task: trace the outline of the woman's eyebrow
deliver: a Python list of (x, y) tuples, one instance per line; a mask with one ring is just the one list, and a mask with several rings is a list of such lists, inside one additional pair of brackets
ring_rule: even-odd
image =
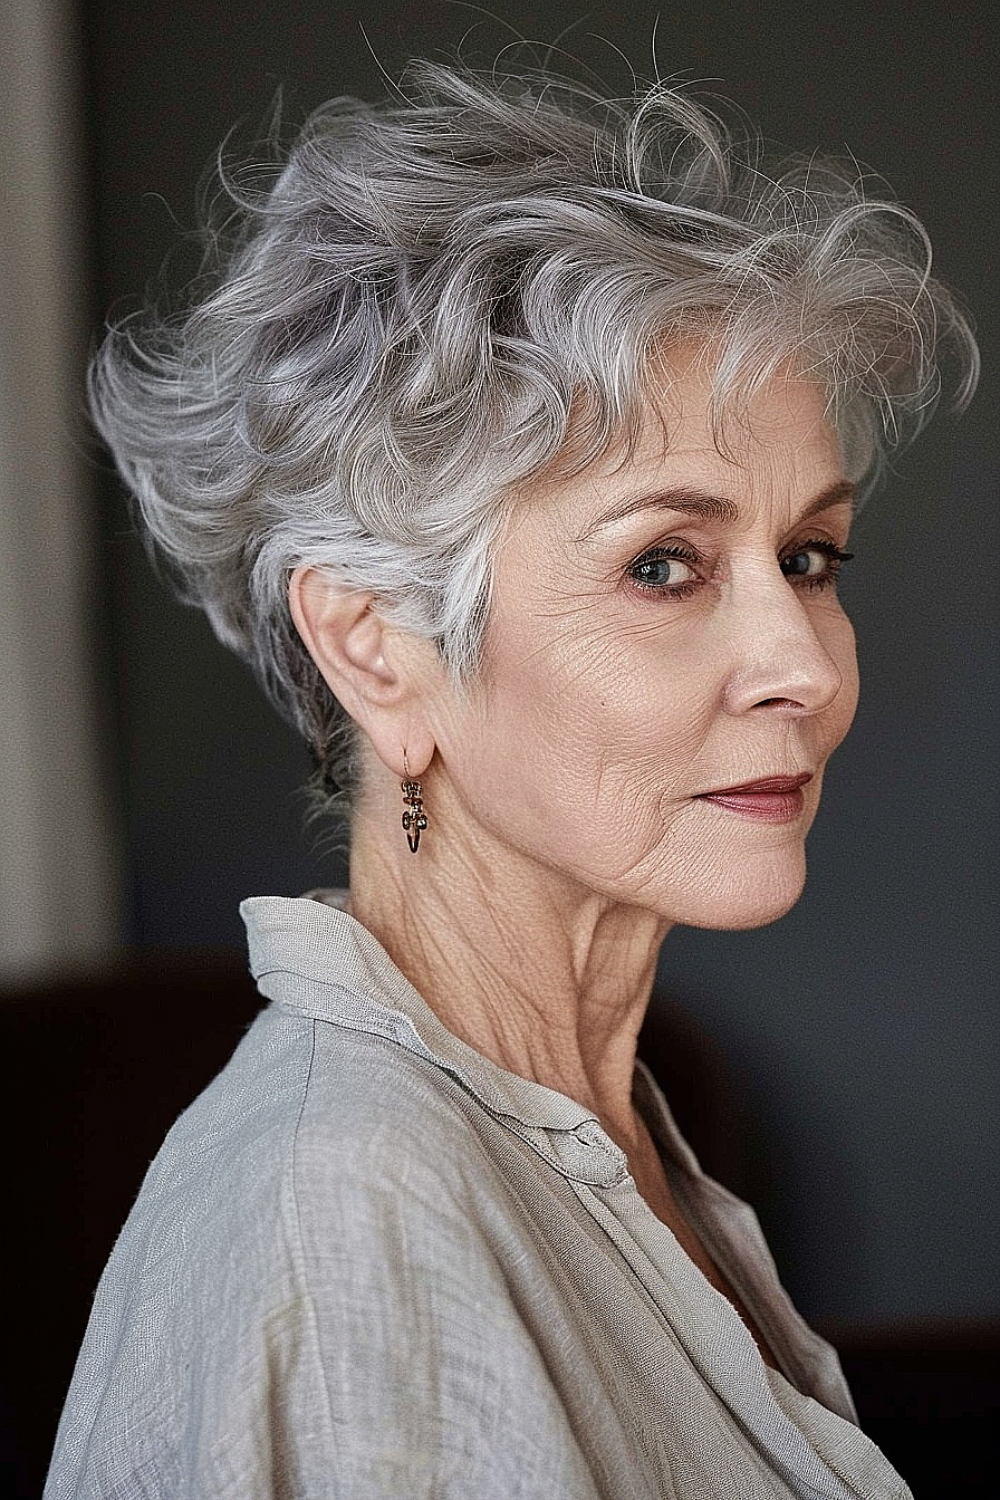
[[(630, 498), (603, 512), (577, 539), (578, 543), (587, 541), (598, 531), (643, 510), (650, 509), (671, 511), (694, 516), (699, 519), (734, 524), (741, 518), (739, 508), (734, 501), (689, 487), (659, 490)], [(855, 487), (850, 481), (839, 481), (823, 490), (794, 518), (793, 526), (838, 503), (854, 503)]]

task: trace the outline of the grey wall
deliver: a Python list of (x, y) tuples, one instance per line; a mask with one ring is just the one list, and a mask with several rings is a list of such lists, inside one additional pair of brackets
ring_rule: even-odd
[[(780, 925), (752, 934), (673, 933), (663, 954), (662, 985), (679, 993), (723, 1051), (747, 1119), (764, 1220), (788, 1284), (809, 1315), (873, 1323), (911, 1317), (977, 1317), (996, 1312), (996, 1051), (996, 767), (989, 728), (997, 722), (996, 593), (995, 310), (986, 285), (994, 266), (996, 53), (984, 3), (923, 5), (914, 1), (781, 6), (680, 2), (662, 11), (656, 39), (660, 72), (706, 80), (742, 105), (770, 137), (796, 148), (848, 149), (881, 171), (930, 226), (942, 275), (966, 292), (982, 331), (987, 374), (977, 406), (957, 427), (946, 419), (902, 462), (886, 492), (863, 518), (846, 597), (858, 625), (866, 688), (856, 729), (830, 771), (805, 899)], [(236, 901), (249, 892), (293, 893), (338, 875), (336, 863), (303, 838), (296, 788), (307, 772), (306, 754), (264, 705), (243, 668), (216, 646), (201, 618), (174, 605), (150, 573), (111, 484), (102, 489), (108, 667), (116, 708), (108, 734), (120, 775), (128, 853), (129, 924), (137, 946), (240, 943)], [(128, 4), (89, 0), (84, 9), (94, 173), (95, 313), (140, 290), (172, 254), (168, 280), (181, 281), (196, 262), (189, 242), (197, 180), (223, 135), (238, 118), (259, 121), (280, 82), (290, 118), (338, 91), (381, 92), (378, 69), (360, 34), (359, 19), (390, 72), (408, 55), (451, 49), (469, 32), (469, 53), (487, 61), (506, 38), (475, 9), (432, 1), (339, 7), (314, 0)], [(646, 72), (656, 5), (625, 7), (598, 0), (565, 44), (620, 88), (627, 74), (615, 47)], [(505, 7), (514, 28), (547, 41), (579, 14), (551, 0)]]

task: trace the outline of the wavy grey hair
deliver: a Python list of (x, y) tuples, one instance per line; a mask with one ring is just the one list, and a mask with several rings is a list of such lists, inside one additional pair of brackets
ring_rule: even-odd
[(810, 157), (765, 172), (754, 139), (738, 137), (684, 92), (658, 85), (619, 102), (538, 74), (503, 78), (419, 63), (399, 100), (376, 107), (341, 97), (316, 110), (265, 188), (235, 190), (237, 231), (213, 239), (212, 287), (179, 317), (125, 321), (109, 333), (91, 368), (91, 400), (97, 424), (136, 498), (151, 546), (167, 560), (184, 596), (204, 607), (219, 638), (252, 663), (270, 696), (307, 738), (328, 793), (357, 779), (351, 727), (302, 645), (289, 614), (288, 575), (303, 562), (331, 567), (349, 585), (373, 592), (386, 615), (434, 640), (458, 678), (475, 670), (489, 609), (492, 548), (524, 483), (563, 460), (577, 469), (636, 434), (652, 357), (675, 340), (703, 339), (714, 348), (716, 414), (736, 413), (787, 360), (821, 382), (854, 477), (869, 484), (888, 450), (918, 429), (940, 396), (940, 347), (949, 346), (959, 404), (971, 394), (976, 374), (975, 340), (953, 299), (929, 274), (930, 248), (920, 223), (900, 205), (870, 197), (862, 175)]

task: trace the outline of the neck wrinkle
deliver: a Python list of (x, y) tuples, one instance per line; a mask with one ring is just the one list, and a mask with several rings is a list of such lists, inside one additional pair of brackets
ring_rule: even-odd
[(361, 811), (352, 834), (350, 912), (375, 936), (448, 1030), (505, 1070), (560, 1092), (595, 1113), (615, 1140), (634, 1137), (638, 1125), (632, 1095), (637, 1038), (652, 988), (657, 955), (669, 925), (650, 911), (620, 904), (569, 884), (561, 877), (510, 850), (482, 851), (428, 838), (412, 856), (400, 834), (399, 847), (387, 842), (381, 820), (373, 827)]

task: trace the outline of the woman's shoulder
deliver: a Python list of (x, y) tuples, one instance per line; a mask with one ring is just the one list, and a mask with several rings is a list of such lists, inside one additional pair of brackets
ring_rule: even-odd
[[(320, 1401), (331, 1348), (352, 1349), (352, 1329), (369, 1318), (376, 1301), (386, 1316), (407, 1307), (407, 1287), (422, 1256), (455, 1272), (454, 1283), (465, 1298), (471, 1278), (483, 1291), (483, 1243), (468, 1218), (464, 1184), (484, 1181), (474, 1135), (418, 1057), (374, 1034), (331, 1024), (272, 1005), (257, 1017), (224, 1070), (177, 1120), (154, 1160), (102, 1277), (66, 1409), (57, 1467), (74, 1472), (84, 1434), (100, 1430), (93, 1452), (137, 1421), (152, 1452), (174, 1452), (190, 1413), (225, 1388), (227, 1403), (255, 1402), (274, 1360), (295, 1359), (298, 1380)], [(398, 1253), (401, 1241), (410, 1247), (405, 1264)]]
[(270, 1224), (279, 1243), (288, 1245), (286, 1220), (300, 1218), (304, 1208), (329, 1210), (430, 1172), (443, 1192), (450, 1177), (461, 1178), (466, 1154), (483, 1154), (475, 1132), (439, 1068), (381, 1035), (290, 1011), (272, 1003), (258, 1017), (224, 1069), (176, 1121), (151, 1167), (131, 1217), (162, 1245), (164, 1232), (184, 1232), (188, 1245), (201, 1234), (211, 1240), (222, 1227), (230, 1244), (242, 1227), (257, 1246), (265, 1239)]
[(273, 1003), (258, 1015), (222, 1072), (176, 1120), (152, 1163), (103, 1277), (98, 1303), (118, 1322), (118, 1309), (141, 1305), (146, 1332), (158, 1321), (168, 1344), (189, 1317), (195, 1325), (221, 1305), (239, 1303), (253, 1317), (266, 1316), (268, 1308), (312, 1297), (316, 1285), (344, 1272), (350, 1261), (392, 1264), (399, 1233), (440, 1250), (449, 1238), (463, 1243), (460, 1259), (481, 1257), (484, 1247), (476, 1223), (495, 1216), (496, 1203), (504, 1194), (493, 1141), (506, 1133), (435, 1063), (381, 1033), (304, 1014)]
[[(219, 1474), (268, 1475), (277, 1457), (303, 1480), (296, 1493), (327, 1494), (332, 1464), (339, 1464), (346, 1493), (384, 1493), (371, 1477), (389, 1462), (373, 1409), (406, 1455), (429, 1446), (442, 1471), (459, 1460), (485, 1476), (497, 1460), (486, 1442), (506, 1402), (522, 1400), (525, 1421), (546, 1428), (559, 1464), (578, 1465), (579, 1457), (532, 1339), (511, 1299), (510, 1276), (532, 1242), (502, 1176), (498, 1144), (507, 1134), (449, 1072), (388, 1036), (272, 1005), (257, 1017), (229, 1064), (172, 1128), (149, 1173), (101, 1284), (60, 1429), (48, 1496), (111, 1493), (110, 1475), (124, 1494), (140, 1472), (151, 1495), (181, 1493), (180, 1474), (198, 1474), (198, 1493), (222, 1493)], [(526, 1147), (519, 1168), (529, 1174), (537, 1158)], [(461, 1440), (461, 1460), (451, 1455), (455, 1433)], [(503, 1479), (489, 1493), (508, 1493)]]

